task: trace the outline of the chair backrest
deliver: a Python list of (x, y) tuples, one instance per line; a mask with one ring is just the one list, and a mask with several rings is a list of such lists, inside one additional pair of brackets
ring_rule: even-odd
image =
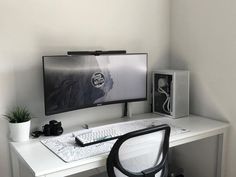
[(167, 176), (167, 167), (168, 161), (167, 157), (169, 146), (170, 127), (167, 125), (160, 125), (128, 133), (122, 136), (117, 140), (112, 149), (108, 157), (107, 162), (107, 172), (109, 177), (163, 177)]

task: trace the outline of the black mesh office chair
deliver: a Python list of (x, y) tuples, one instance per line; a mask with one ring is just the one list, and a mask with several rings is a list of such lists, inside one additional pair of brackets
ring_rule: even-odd
[(167, 156), (169, 147), (169, 143), (170, 127), (167, 125), (161, 125), (131, 132), (124, 135), (119, 138), (114, 145), (108, 157), (107, 162), (107, 175), (106, 173), (95, 175), (97, 177), (104, 177), (108, 175), (110, 177), (167, 177), (168, 173), (167, 167), (168, 161)]

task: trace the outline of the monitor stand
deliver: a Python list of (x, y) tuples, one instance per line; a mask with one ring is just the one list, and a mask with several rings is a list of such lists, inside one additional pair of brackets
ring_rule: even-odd
[(124, 105), (124, 111), (123, 118), (131, 118), (132, 116), (132, 107), (131, 103), (125, 102)]

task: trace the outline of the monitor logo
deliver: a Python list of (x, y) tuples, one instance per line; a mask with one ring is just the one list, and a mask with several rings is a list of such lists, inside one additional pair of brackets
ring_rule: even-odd
[(100, 72), (97, 72), (93, 74), (91, 80), (92, 85), (97, 88), (99, 88), (103, 86), (105, 82), (105, 78), (104, 74)]

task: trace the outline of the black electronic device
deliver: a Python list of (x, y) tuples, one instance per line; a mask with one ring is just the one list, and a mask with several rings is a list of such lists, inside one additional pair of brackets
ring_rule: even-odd
[(105, 51), (98, 50), (94, 51), (68, 51), (67, 54), (70, 55), (107, 55), (111, 54), (109, 55), (116, 54), (126, 54), (126, 50), (115, 50)]
[(121, 51), (122, 54), (105, 54), (97, 55), (68, 53), (72, 55), (58, 56), (44, 56), (43, 59), (44, 87), (44, 92), (45, 114), (49, 115), (85, 108), (110, 104), (131, 102), (136, 101), (143, 101), (147, 99), (147, 53), (142, 53), (124, 54), (125, 51)]
[(49, 124), (44, 125), (43, 130), (43, 134), (46, 136), (57, 136), (62, 134), (63, 133), (63, 129), (61, 124), (62, 123), (55, 120), (51, 120), (49, 123)]
[(41, 131), (35, 131), (30, 134), (35, 138), (37, 138), (42, 135), (43, 135), (43, 132)]
[(30, 134), (35, 138), (37, 138), (42, 135), (47, 136), (58, 136), (62, 134), (63, 132), (63, 130), (61, 122), (59, 122), (55, 120), (52, 120), (48, 123), (50, 124), (46, 124), (43, 126), (43, 130), (41, 131), (35, 131)]

